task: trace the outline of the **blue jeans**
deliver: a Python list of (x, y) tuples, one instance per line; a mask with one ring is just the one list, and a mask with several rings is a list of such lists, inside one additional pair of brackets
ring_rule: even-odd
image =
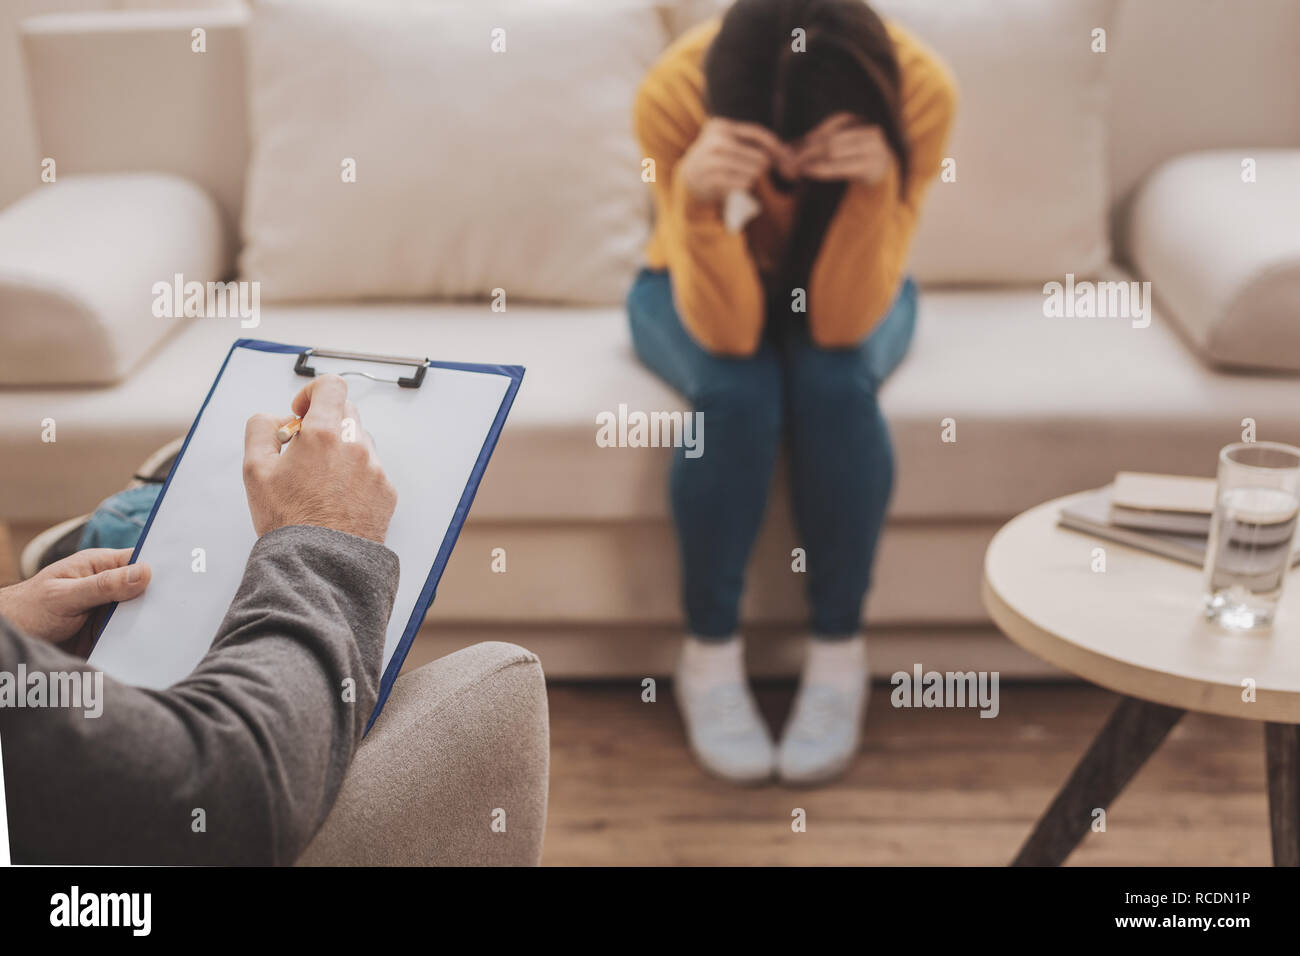
[(122, 491), (107, 499), (98, 506), (83, 529), (78, 550), (93, 548), (133, 548), (142, 532), (162, 487), (162, 483), (152, 483)]
[(779, 304), (770, 305), (764, 339), (755, 355), (741, 359), (710, 354), (691, 338), (674, 308), (668, 272), (643, 268), (631, 288), (627, 302), (634, 345), (642, 362), (678, 391), (702, 414), (705, 426), (704, 454), (691, 458), (678, 448), (671, 471), (671, 504), (680, 548), (685, 616), (691, 632), (700, 638), (724, 639), (736, 631), (745, 568), (765, 511), (772, 472), (781, 446), (787, 434), (794, 515), (806, 557), (812, 633), (820, 638), (841, 638), (856, 633), (893, 482), (892, 444), (876, 398), (879, 386), (901, 361), (913, 337), (917, 295), (914, 281), (906, 279), (887, 315), (860, 345), (839, 350), (814, 346), (804, 323)]

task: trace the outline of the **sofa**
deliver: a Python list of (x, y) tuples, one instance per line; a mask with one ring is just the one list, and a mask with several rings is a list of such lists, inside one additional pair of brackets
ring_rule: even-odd
[[(1017, 512), (1051, 497), (1107, 483), (1118, 469), (1212, 475), (1217, 449), (1254, 427), (1260, 439), (1300, 441), (1300, 250), (1296, 249), (1300, 143), (1300, 7), (1289, 0), (965, 0), (883, 0), (876, 6), (918, 33), (949, 62), (961, 94), (952, 179), (935, 183), (911, 267), (924, 289), (913, 350), (881, 392), (896, 447), (896, 490), (867, 609), (875, 673), (926, 666), (1001, 670), (1004, 677), (1050, 675), (994, 631), (978, 598), (983, 552), (994, 531)], [(333, 288), (334, 276), (275, 273), (278, 228), (305, 244), (322, 238), (274, 211), (295, 189), (249, 173), (289, 120), (268, 125), (275, 96), (249, 103), (259, 85), (291, 82), (252, 69), (249, 10), (235, 8), (47, 15), (24, 22), (22, 42), (42, 157), (57, 161), (57, 174), (0, 215), (0, 490), (0, 517), (16, 534), (87, 510), (126, 480), (135, 462), (187, 429), (232, 339), (247, 335), (284, 342), (527, 366), (526, 378), (407, 670), (477, 641), (520, 641), (543, 658), (550, 678), (628, 678), (667, 673), (681, 625), (675, 545), (667, 505), (668, 449), (601, 448), (595, 440), (597, 415), (616, 408), (681, 410), (682, 400), (636, 362), (617, 288), (631, 281), (637, 244), (608, 248), (628, 217), (586, 237), (592, 254), (621, 264), (564, 302), (567, 276), (494, 310), (490, 282), (433, 296), (398, 285), (350, 296)], [(791, 570), (796, 539), (779, 477), (743, 601), (753, 669), (768, 676), (793, 672), (804, 616), (801, 576)], [(228, 278), (242, 266), (284, 279), (251, 331), (228, 319), (151, 322), (142, 303), (118, 309), (123, 275)], [(1151, 282), (1149, 308), (1138, 317), (1054, 316), (1045, 301), (1051, 283)], [(598, 6), (652, 12), (656, 27), (635, 32), (636, 58), (658, 50), (721, 5), (693, 0)], [(539, 193), (536, 204), (513, 209), (510, 233), (536, 227), (538, 259), (599, 217), (584, 208), (560, 222)], [(484, 190), (510, 193), (511, 156), (487, 149), (475, 162), (497, 178)], [(485, 76), (460, 76), (456, 101), (492, 86)], [(503, 126), (530, 121), (524, 92)], [(472, 222), (447, 256), (475, 248)], [(642, 236), (650, 221), (648, 195), (634, 218)], [(44, 420), (57, 421), (58, 441), (39, 440)], [(508, 573), (493, 572), (495, 548), (508, 553)], [(636, 151), (630, 127), (611, 148)], [(199, 58), (190, 46), (199, 27), (207, 45)], [(577, 166), (591, 145), (572, 144)], [(631, 99), (610, 81), (620, 109)], [(371, 236), (351, 237), (361, 256)], [(314, 300), (310, 281), (331, 292)]]

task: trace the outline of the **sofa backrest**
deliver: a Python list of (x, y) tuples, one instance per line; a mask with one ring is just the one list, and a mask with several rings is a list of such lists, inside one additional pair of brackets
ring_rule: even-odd
[(1134, 191), (1142, 179), (1166, 161), (1189, 151), (1239, 147), (1300, 147), (1300, 4), (1293, 0), (1119, 0), (1110, 42), (1110, 176), (1116, 257), (1126, 259), (1124, 222)]
[[(238, 10), (128, 11), (46, 15), (29, 18), (21, 26), (40, 156), (54, 160), (58, 174), (139, 171), (169, 172), (186, 177), (205, 187), (217, 200), (231, 228), (238, 222), (249, 150), (244, 87), (243, 28), (247, 14)], [(194, 52), (196, 30), (202, 30), (203, 53)]]
[[(41, 156), (55, 159), (59, 173), (147, 170), (176, 173), (197, 181), (215, 196), (232, 228), (238, 222), (249, 150), (245, 104), (243, 30), (247, 16), (240, 10), (134, 11), (38, 16), (23, 22), (23, 40)], [(1300, 146), (1300, 4), (1292, 0), (1119, 0), (1108, 42), (1110, 97), (1110, 168), (1112, 211), (1120, 221), (1136, 184), (1163, 161), (1190, 150), (1230, 147)], [(668, 21), (678, 30), (711, 11), (712, 0), (645, 0), (668, 10)], [(967, 0), (986, 3), (993, 17), (1001, 0)], [(204, 52), (193, 52), (201, 29)]]

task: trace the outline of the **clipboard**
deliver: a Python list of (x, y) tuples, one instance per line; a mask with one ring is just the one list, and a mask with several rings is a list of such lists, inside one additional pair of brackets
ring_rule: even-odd
[(153, 574), (149, 589), (139, 599), (112, 606), (99, 630), (88, 662), (125, 683), (159, 690), (186, 678), (207, 652), (243, 576), (244, 565), (256, 539), (242, 481), (244, 422), (255, 412), (288, 412), (290, 398), (317, 374), (340, 373), (399, 498), (386, 541), (401, 563), (398, 591), (386, 633), (381, 684), (367, 732), (382, 709), (430, 604), (524, 376), (522, 366), (456, 363), (296, 346), (241, 338), (233, 343), (188, 433), (131, 557), (149, 561)]

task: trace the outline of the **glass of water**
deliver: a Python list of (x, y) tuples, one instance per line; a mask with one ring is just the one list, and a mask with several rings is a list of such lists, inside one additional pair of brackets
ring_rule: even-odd
[(1218, 485), (1205, 562), (1206, 616), (1223, 626), (1240, 630), (1261, 630), (1270, 628), (1290, 566), (1300, 508), (1300, 448), (1274, 442), (1250, 442), (1227, 445), (1219, 454)]

